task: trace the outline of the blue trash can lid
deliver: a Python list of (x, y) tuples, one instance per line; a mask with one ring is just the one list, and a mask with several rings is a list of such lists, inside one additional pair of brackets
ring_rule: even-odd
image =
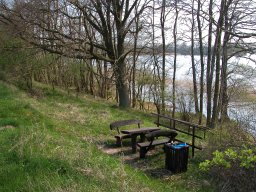
[(187, 143), (176, 143), (178, 144), (173, 144), (169, 147), (171, 147), (175, 149), (179, 149), (185, 147), (189, 146), (188, 145)]

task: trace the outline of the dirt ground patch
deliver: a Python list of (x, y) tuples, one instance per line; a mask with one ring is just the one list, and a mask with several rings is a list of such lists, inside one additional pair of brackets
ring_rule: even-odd
[(114, 145), (107, 145), (102, 144), (97, 147), (105, 153), (116, 157), (126, 164), (128, 164), (136, 169), (142, 170), (144, 172), (148, 175), (149, 175), (156, 178), (160, 178), (165, 180), (169, 180), (170, 178), (174, 176), (171, 171), (165, 169), (164, 160), (165, 160), (165, 156), (163, 151), (161, 147), (158, 147), (154, 149), (149, 151), (144, 159), (140, 159), (139, 155), (139, 151), (137, 151), (134, 155), (131, 151), (131, 146), (127, 146), (117, 147)]

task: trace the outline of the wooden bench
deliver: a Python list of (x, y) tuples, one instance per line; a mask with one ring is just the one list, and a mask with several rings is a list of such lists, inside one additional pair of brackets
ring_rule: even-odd
[(160, 130), (160, 128), (156, 127), (143, 127), (145, 128), (131, 129), (125, 130), (121, 130), (121, 133), (130, 135), (131, 139), (132, 152), (135, 153), (136, 153), (137, 136), (139, 135), (140, 137), (140, 142), (144, 142), (145, 140), (145, 134), (146, 134), (153, 131)]
[(112, 122), (110, 125), (110, 129), (112, 130), (114, 129), (116, 130), (118, 134), (116, 135), (115, 136), (116, 140), (116, 144), (117, 146), (121, 146), (122, 144), (122, 140), (127, 138), (131, 138), (130, 134), (126, 134), (122, 133), (121, 134), (120, 127), (131, 125), (137, 125), (136, 129), (137, 128), (140, 128), (143, 123), (143, 121), (134, 119), (130, 119), (128, 120), (124, 120)]
[(177, 133), (176, 131), (168, 130), (157, 130), (159, 131), (154, 131), (147, 134), (144, 136), (146, 137), (148, 141), (140, 143), (137, 143), (137, 145), (140, 149), (140, 158), (145, 158), (145, 156), (148, 151), (156, 146), (161, 145), (165, 145), (163, 144), (169, 143), (175, 140), (176, 135), (177, 137)]

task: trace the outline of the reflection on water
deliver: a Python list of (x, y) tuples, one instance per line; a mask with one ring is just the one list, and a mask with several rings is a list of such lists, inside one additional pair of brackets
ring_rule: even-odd
[(229, 110), (229, 117), (232, 119), (234, 119), (241, 123), (243, 128), (247, 131), (251, 133), (255, 136), (256, 136), (256, 115), (255, 117), (256, 109), (256, 103), (254, 102), (247, 102), (245, 103), (230, 103)]

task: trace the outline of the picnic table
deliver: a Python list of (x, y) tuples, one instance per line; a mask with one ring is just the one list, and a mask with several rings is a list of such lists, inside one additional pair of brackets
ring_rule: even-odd
[(145, 134), (149, 133), (150, 132), (160, 130), (160, 128), (158, 127), (144, 127), (146, 128), (132, 129), (126, 130), (122, 130), (121, 133), (130, 135), (131, 137), (131, 143), (132, 149), (132, 153), (136, 153), (137, 137), (139, 134), (140, 136), (141, 142), (144, 142), (145, 140)]

